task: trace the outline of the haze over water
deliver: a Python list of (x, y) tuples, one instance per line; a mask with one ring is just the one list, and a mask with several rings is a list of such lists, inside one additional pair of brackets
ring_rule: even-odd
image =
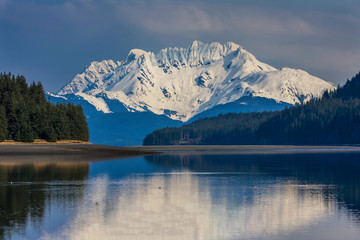
[(0, 239), (358, 239), (360, 235), (360, 177), (358, 173), (360, 169), (360, 153), (335, 154), (283, 154), (279, 155), (191, 154), (158, 155), (120, 160), (97, 162), (51, 162), (23, 163), (0, 162)]

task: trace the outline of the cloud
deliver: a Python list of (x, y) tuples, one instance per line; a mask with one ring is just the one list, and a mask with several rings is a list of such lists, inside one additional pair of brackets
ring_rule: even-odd
[(160, 1), (156, 1), (155, 6), (149, 8), (146, 4), (139, 4), (133, 5), (125, 4), (117, 6), (120, 13), (119, 16), (121, 21), (127, 21), (131, 24), (144, 30), (150, 32), (154, 32), (161, 35), (178, 35), (185, 34), (189, 32), (199, 31), (202, 32), (220, 32), (223, 28), (223, 23), (215, 16), (210, 16), (205, 10), (198, 6), (200, 4), (186, 4), (172, 3)]
[[(104, 0), (18, 1), (0, 0), (0, 27), (6, 38), (0, 38), (0, 66), (8, 70), (27, 75), (31, 79), (43, 81), (44, 85), (52, 90), (59, 88), (67, 82), (90, 61), (113, 58), (117, 60), (123, 59), (131, 48), (140, 48), (150, 51), (157, 51), (162, 48), (170, 46), (185, 47), (194, 40), (201, 40), (205, 42), (218, 41), (222, 42), (233, 41), (242, 45), (260, 59), (277, 67), (288, 66), (302, 68), (327, 80), (340, 81), (350, 74), (355, 74), (359, 66), (357, 62), (360, 49), (360, 18), (358, 14), (360, 10), (360, 2), (352, 0), (337, 1), (321, 0), (309, 3), (279, 0), (270, 1), (260, 0), (225, 1), (209, 0), (121, 0)], [(329, 58), (337, 59), (330, 62)]]
[(285, 11), (278, 10), (269, 12), (262, 8), (250, 6), (244, 6), (236, 3), (228, 4), (221, 2), (212, 3), (197, 1), (184, 3), (177, 1), (172, 2), (156, 0), (158, 1), (153, 1), (151, 6), (143, 1), (136, 1), (135, 5), (128, 2), (114, 2), (112, 3), (117, 10), (120, 21), (125, 21), (130, 24), (149, 32), (155, 32), (161, 35), (176, 35), (180, 36), (189, 32), (196, 31), (201, 33), (212, 34), (224, 33), (232, 31), (242, 31), (248, 34), (258, 35), (261, 34), (284, 34), (284, 33), (297, 35), (306, 34), (310, 34), (316, 30), (306, 21)]
[(336, 83), (344, 81), (345, 77), (356, 73), (358, 66), (358, 53), (360, 49), (360, 18), (349, 10), (336, 12), (336, 8), (323, 10), (319, 8), (310, 9), (305, 7), (294, 10), (290, 7), (276, 8), (253, 4), (242, 4), (237, 2), (199, 1), (188, 2), (184, 4), (178, 1), (173, 2), (157, 0), (157, 1), (137, 1), (131, 4), (127, 2), (113, 3), (119, 14), (118, 21), (125, 21), (131, 26), (142, 31), (145, 36), (150, 34), (157, 35), (160, 40), (172, 41), (187, 40), (198, 38), (205, 41), (226, 41), (230, 40), (240, 43), (264, 59), (274, 63), (279, 67), (288, 66), (304, 69), (325, 79)]

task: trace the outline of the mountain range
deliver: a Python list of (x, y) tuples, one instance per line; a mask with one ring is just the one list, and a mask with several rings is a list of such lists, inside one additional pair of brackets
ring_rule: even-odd
[[(55, 94), (48, 93), (53, 101), (69, 101), (81, 104), (89, 117), (90, 132), (99, 132), (90, 140), (100, 143), (105, 143), (103, 139), (107, 139), (116, 145), (127, 145), (140, 144), (145, 135), (156, 128), (168, 126), (178, 126), (185, 122), (202, 117), (216, 116), (220, 113), (235, 112), (271, 111), (306, 102), (314, 98), (320, 97), (324, 91), (336, 88), (332, 84), (309, 74), (302, 70), (287, 68), (277, 69), (265, 63), (259, 61), (241, 46), (231, 42), (221, 44), (216, 42), (207, 44), (196, 40), (187, 48), (167, 48), (154, 53), (136, 49), (131, 50), (125, 60), (121, 61), (106, 60), (98, 62), (93, 62), (82, 72), (76, 75), (72, 81)], [(129, 131), (129, 126), (124, 125), (125, 121), (127, 125), (132, 123), (146, 129), (140, 130), (138, 126), (133, 129), (137, 134), (125, 134), (136, 136), (134, 141), (124, 137), (124, 133)], [(113, 129), (105, 137), (106, 131), (100, 130), (105, 127)], [(114, 137), (109, 138), (109, 134)]]
[(268, 145), (349, 145), (360, 143), (360, 72), (342, 86), (333, 91), (326, 91), (321, 98), (312, 99), (308, 102), (275, 112), (231, 113), (220, 115), (216, 117), (206, 118), (197, 120), (177, 128), (167, 128), (159, 129), (146, 136), (143, 143), (145, 145), (246, 145), (255, 145), (259, 144)]

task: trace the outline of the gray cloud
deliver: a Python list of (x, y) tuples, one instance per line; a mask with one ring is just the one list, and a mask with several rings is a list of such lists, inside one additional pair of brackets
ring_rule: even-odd
[(360, 10), (360, 2), (352, 0), (337, 1), (333, 0), (305, 1), (292, 1), (278, 0), (270, 1), (260, 0), (228, 1), (204, 0), (175, 0), (171, 1), (161, 0), (102, 0), (14, 1), (0, 0), (0, 27), (2, 35), (0, 39), (0, 69), (26, 75), (29, 80), (42, 81), (47, 89), (54, 91), (71, 80), (74, 75), (93, 60), (112, 59), (123, 59), (131, 48), (139, 48), (153, 52), (168, 46), (185, 47), (194, 40), (201, 40), (207, 42), (218, 41), (222, 42), (231, 41), (241, 44), (261, 60), (277, 67), (286, 66), (303, 69), (322, 78), (336, 83), (343, 82), (360, 70), (360, 18), (358, 14)]

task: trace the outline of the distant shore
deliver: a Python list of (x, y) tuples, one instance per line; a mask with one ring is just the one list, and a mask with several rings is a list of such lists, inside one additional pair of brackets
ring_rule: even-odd
[(150, 151), (155, 152), (166, 153), (170, 154), (174, 153), (211, 154), (270, 154), (313, 153), (331, 153), (342, 152), (346, 153), (355, 152), (360, 152), (360, 145), (354, 145), (348, 146), (344, 145), (340, 146), (312, 146), (290, 145), (167, 145), (165, 146), (151, 146), (131, 147), (128, 148), (132, 149), (138, 149), (144, 151)]
[(0, 161), (17, 161), (21, 160), (26, 161), (48, 160), (55, 161), (95, 161), (99, 160), (123, 158), (156, 154), (240, 154), (244, 155), (259, 154), (307, 154), (330, 153), (360, 153), (360, 146), (303, 146), (281, 145), (218, 145), (214, 146), (208, 145), (197, 145), (189, 146), (185, 145), (159, 146), (144, 146), (120, 147), (87, 143), (61, 143), (53, 144), (35, 143), (31, 144), (27, 143), (4, 143), (0, 144)]

